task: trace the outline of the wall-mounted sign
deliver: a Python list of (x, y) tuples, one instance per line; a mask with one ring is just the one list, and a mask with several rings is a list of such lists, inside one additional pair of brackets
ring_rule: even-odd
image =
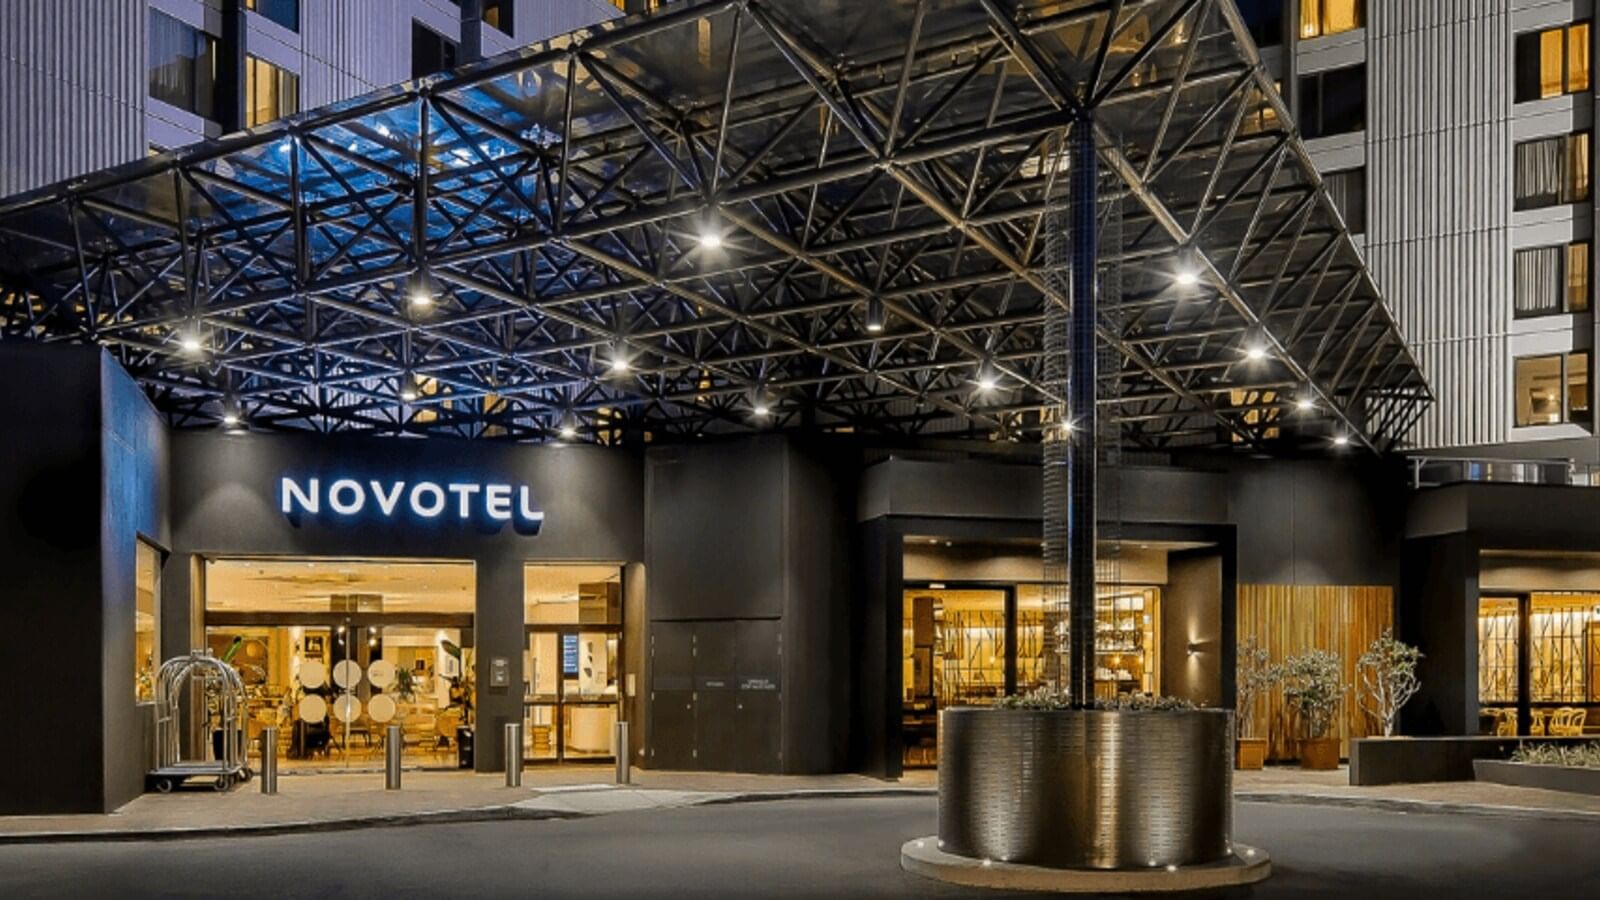
[(494, 530), (509, 523), (523, 534), (537, 534), (545, 517), (528, 486), (493, 482), (338, 478), (334, 479), (283, 477), (279, 481), (280, 511), (298, 525), (306, 516), (340, 519), (377, 518), (385, 520), (409, 519), (423, 522), (455, 520)]

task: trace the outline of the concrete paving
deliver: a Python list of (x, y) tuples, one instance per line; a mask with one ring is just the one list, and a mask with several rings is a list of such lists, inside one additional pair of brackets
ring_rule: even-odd
[[(935, 828), (936, 802), (932, 796), (839, 798), (707, 805), (637, 811), (567, 820), (483, 822), (321, 833), (173, 841), (0, 846), (0, 897), (146, 896), (255, 898), (536, 897), (1006, 897), (941, 884), (901, 871), (900, 844)], [(1214, 897), (1287, 898), (1504, 898), (1590, 896), (1600, 879), (1600, 824), (1371, 811), (1242, 802), (1236, 812), (1236, 838), (1271, 851), (1275, 872), (1270, 879), (1243, 892), (1205, 895)]]
[[(626, 789), (613, 785), (609, 766), (527, 769), (520, 789), (505, 788), (503, 775), (424, 771), (406, 772), (401, 791), (384, 791), (382, 773), (281, 776), (278, 795), (261, 795), (255, 781), (223, 795), (203, 787), (167, 795), (145, 794), (112, 815), (0, 817), (0, 844), (24, 842), (196, 837), (240, 832), (285, 833), (401, 824), (565, 818), (751, 800), (864, 794), (933, 793), (937, 778), (932, 771), (914, 771), (895, 783), (855, 775), (774, 776), (634, 770), (634, 784)], [(1236, 797), (1249, 801), (1377, 808), (1401, 811), (1467, 813), (1600, 821), (1600, 798), (1491, 784), (1457, 783), (1363, 787), (1350, 787), (1346, 771), (1312, 772), (1276, 766), (1259, 772), (1236, 772)]]

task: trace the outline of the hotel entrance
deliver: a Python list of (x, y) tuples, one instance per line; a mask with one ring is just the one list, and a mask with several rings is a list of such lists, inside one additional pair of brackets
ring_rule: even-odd
[(205, 646), (238, 671), (246, 690), (245, 739), (250, 757), (260, 757), (260, 736), (267, 727), (277, 727), (278, 753), (285, 770), (381, 768), (390, 726), (399, 726), (407, 766), (454, 768), (471, 760), (468, 733), (474, 721), (473, 633), (475, 574), (473, 563), (448, 561), (251, 558), (222, 558), (205, 560)]
[(530, 762), (600, 762), (614, 760), (613, 735), (619, 712), (623, 630), (621, 565), (615, 564), (526, 565), (525, 570), (525, 617), (527, 636), (524, 664), (524, 758)]

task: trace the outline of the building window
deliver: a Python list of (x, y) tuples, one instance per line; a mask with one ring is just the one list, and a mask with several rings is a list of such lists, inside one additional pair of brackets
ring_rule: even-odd
[(1587, 311), (1590, 306), (1590, 245), (1587, 240), (1564, 245), (1530, 248), (1516, 251), (1514, 259), (1515, 292), (1514, 297), (1514, 311), (1517, 318)]
[(1583, 132), (1527, 141), (1516, 144), (1514, 154), (1514, 206), (1518, 211), (1586, 201), (1590, 194), (1590, 134)]
[(514, 35), (514, 0), (485, 0), (483, 7), (483, 21), (506, 35)]
[(136, 702), (153, 702), (155, 678), (161, 663), (159, 648), (159, 587), (160, 555), (158, 549), (140, 539), (136, 544), (134, 641), (134, 676)]
[(1517, 358), (1514, 363), (1515, 423), (1517, 427), (1572, 423), (1587, 423), (1591, 420), (1589, 394), (1589, 352), (1584, 351), (1569, 353)]
[(412, 27), (412, 79), (420, 78), (454, 68), (458, 62), (458, 44), (413, 20)]
[(1313, 138), (1359, 131), (1365, 128), (1365, 64), (1318, 72), (1299, 79), (1299, 123), (1303, 136)]
[(1301, 0), (1300, 11), (1300, 38), (1306, 39), (1337, 34), (1364, 27), (1364, 0)]
[(662, 5), (663, 0), (609, 0), (610, 4), (622, 11), (629, 14), (653, 11)]
[(245, 127), (254, 127), (299, 112), (299, 79), (297, 75), (256, 57), (251, 56), (246, 59)]
[(1237, 4), (1243, 19), (1258, 47), (1268, 47), (1282, 44), (1284, 35), (1284, 0), (1238, 0)]
[(244, 4), (245, 8), (253, 11), (265, 18), (283, 27), (295, 32), (299, 32), (299, 0), (245, 0)]
[(216, 38), (177, 19), (159, 12), (152, 11), (149, 20), (149, 95), (153, 98), (213, 121), (219, 121), (217, 83)]
[(1343, 217), (1347, 227), (1351, 233), (1359, 234), (1365, 232), (1365, 170), (1363, 166), (1351, 169), (1329, 172), (1324, 175), (1324, 184), (1331, 199)]
[(1524, 102), (1590, 90), (1590, 24), (1586, 22), (1517, 35), (1515, 47), (1515, 101)]

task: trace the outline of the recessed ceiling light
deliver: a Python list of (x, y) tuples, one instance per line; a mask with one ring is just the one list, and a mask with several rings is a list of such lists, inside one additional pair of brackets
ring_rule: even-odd
[(1311, 411), (1315, 406), (1314, 401), (1308, 396), (1302, 396), (1297, 399), (1296, 404), (1297, 411), (1305, 412)]
[(764, 417), (770, 414), (770, 406), (764, 401), (757, 400), (752, 408), (753, 414), (759, 417)]
[(1348, 445), (1350, 441), (1348, 435), (1340, 434), (1333, 437), (1333, 442), (1335, 446), (1343, 447)]
[(709, 227), (699, 233), (697, 237), (699, 243), (702, 248), (710, 250), (714, 250), (720, 248), (723, 244), (723, 238), (721, 234), (713, 228)]
[(1260, 344), (1252, 344), (1247, 347), (1245, 353), (1248, 360), (1255, 361), (1259, 361), (1265, 359), (1267, 355), (1267, 351), (1265, 347)]
[(1192, 287), (1198, 285), (1200, 280), (1199, 274), (1194, 270), (1186, 268), (1178, 272), (1175, 276), (1175, 280), (1178, 285), (1186, 287)]

